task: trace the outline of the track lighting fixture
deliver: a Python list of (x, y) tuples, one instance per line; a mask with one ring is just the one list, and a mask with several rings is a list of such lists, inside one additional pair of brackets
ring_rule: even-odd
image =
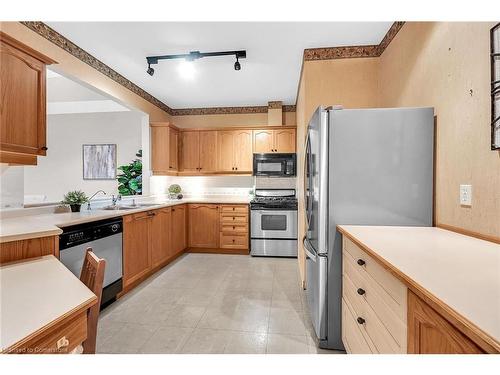
[(151, 76), (155, 75), (154, 74), (154, 70), (150, 65), (149, 63), (148, 66), (147, 73)]
[(192, 51), (187, 54), (170, 55), (150, 56), (146, 57), (148, 65), (147, 73), (153, 77), (154, 69), (150, 67), (153, 64), (158, 64), (159, 60), (170, 59), (183, 59), (187, 61), (193, 61), (205, 57), (224, 56), (229, 55), (233, 55), (236, 57), (236, 61), (234, 64), (234, 69), (237, 71), (241, 70), (241, 65), (238, 58), (246, 58), (246, 50), (239, 50), (237, 51), (208, 52), (204, 53), (197, 51)]

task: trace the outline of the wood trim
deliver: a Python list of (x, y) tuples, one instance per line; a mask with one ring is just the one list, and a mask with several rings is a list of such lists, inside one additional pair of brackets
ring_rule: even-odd
[(6, 163), (10, 165), (37, 165), (37, 155), (31, 154), (23, 154), (1, 150), (0, 151), (0, 163)]
[(421, 286), (390, 263), (378, 255), (378, 253), (366, 246), (349, 233), (340, 227), (337, 227), (337, 230), (353, 242), (374, 259), (382, 266), (401, 281), (406, 284), (409, 289), (430, 306), (450, 322), (454, 326), (478, 345), (482, 349), (488, 353), (500, 353), (500, 342), (498, 342), (492, 337), (467, 319), (458, 313), (449, 306), (426, 289)]
[(47, 255), (52, 255), (59, 259), (59, 235), (53, 236), (45, 236), (19, 240), (4, 242), (0, 243), (0, 264), (3, 265), (10, 263), (39, 257)]
[(491, 235), (487, 235), (472, 231), (458, 227), (453, 226), (446, 224), (440, 223), (436, 223), (436, 227), (451, 231), (468, 236), (495, 243), (500, 245), (500, 237), (495, 236)]
[(221, 254), (229, 254), (244, 255), (248, 255), (249, 253), (249, 249), (232, 249), (210, 248), (191, 248), (187, 247), (186, 252), (191, 253), (200, 253)]
[(17, 49), (22, 51), (36, 59), (48, 65), (53, 64), (57, 64), (57, 62), (51, 58), (32, 48), (12, 37), (4, 32), (0, 31), (0, 40), (8, 44)]
[(51, 330), (62, 324), (67, 320), (86, 312), (92, 306), (97, 303), (97, 297), (94, 295), (93, 297), (52, 321), (24, 338), (7, 348), (1, 353), (15, 352), (24, 346), (28, 345), (30, 341), (36, 340), (41, 336), (47, 334)]
[(275, 130), (292, 129), (296, 129), (296, 126), (268, 126), (264, 125), (256, 126), (251, 126), (224, 127), (198, 128), (179, 128), (179, 132), (200, 131), (226, 131), (247, 130)]

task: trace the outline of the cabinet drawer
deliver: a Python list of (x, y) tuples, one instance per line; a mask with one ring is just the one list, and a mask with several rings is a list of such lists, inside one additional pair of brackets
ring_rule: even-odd
[(379, 285), (381, 289), (385, 291), (397, 304), (401, 306), (406, 304), (406, 296), (407, 290), (405, 286), (395, 277), (391, 273), (385, 269), (371, 257), (346, 237), (343, 237), (343, 245), (344, 251), (350, 254), (352, 258), (347, 258), (352, 261), (354, 268), (366, 273), (368, 277)]
[[(371, 342), (376, 348), (377, 352), (387, 354), (402, 353), (406, 353), (406, 337), (404, 333), (405, 328), (402, 322), (395, 317), (391, 323), (397, 327), (396, 332), (398, 338), (394, 338), (381, 320), (363, 297), (356, 292), (357, 289), (351, 279), (346, 275), (343, 276), (343, 297), (351, 305), (353, 314), (357, 320), (359, 318), (364, 319), (364, 323), (360, 324), (357, 321), (360, 330), (367, 340)], [(400, 322), (399, 326), (396, 325)]]
[(342, 339), (348, 353), (359, 354), (372, 354), (377, 352), (370, 347), (369, 343), (365, 339), (353, 314), (345, 299), (342, 299)]
[(229, 224), (222, 224), (220, 230), (222, 232), (226, 234), (247, 234), (248, 232), (248, 225), (246, 224), (233, 224), (235, 225)]
[(246, 223), (248, 222), (248, 218), (245, 214), (245, 216), (241, 216), (231, 215), (233, 214), (227, 216), (224, 214), (222, 214), (220, 218), (222, 225), (224, 225), (228, 223)]
[(246, 235), (227, 235), (221, 232), (220, 237), (220, 246), (221, 248), (232, 249), (248, 249), (248, 236)]
[[(363, 297), (376, 313), (383, 321), (392, 321), (396, 319), (405, 323), (407, 319), (406, 288), (401, 282), (401, 287), (406, 290), (402, 298), (401, 303), (397, 301), (361, 267), (356, 262), (349, 252), (343, 251), (343, 274), (348, 276), (357, 288), (362, 288), (365, 292)], [(392, 329), (389, 327), (387, 328), (394, 334)]]
[(244, 205), (222, 205), (221, 208), (221, 212), (224, 213), (232, 213), (247, 214), (248, 212), (248, 206)]
[(85, 311), (76, 316), (71, 316), (41, 335), (33, 338), (33, 339), (18, 347), (12, 349), (10, 352), (21, 354), (34, 354), (41, 353), (50, 354), (69, 353), (84, 341), (87, 339), (87, 311)]

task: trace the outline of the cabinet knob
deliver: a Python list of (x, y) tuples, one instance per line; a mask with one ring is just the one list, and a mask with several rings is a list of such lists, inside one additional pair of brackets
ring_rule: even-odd
[(232, 239), (233, 244), (235, 241), (235, 239)]
[(44, 151), (48, 150), (48, 147), (44, 146), (40, 148), (40, 149)]
[(236, 168), (235, 166), (235, 170), (238, 170), (237, 166)]
[(359, 289), (358, 287), (357, 292), (359, 295), (364, 295), (366, 293), (364, 289), (360, 288)]
[(362, 259), (358, 259), (357, 262), (358, 265), (362, 266), (366, 264), (366, 262)]
[(365, 323), (365, 319), (364, 319), (360, 317), (358, 317), (357, 320), (358, 324), (363, 324)]

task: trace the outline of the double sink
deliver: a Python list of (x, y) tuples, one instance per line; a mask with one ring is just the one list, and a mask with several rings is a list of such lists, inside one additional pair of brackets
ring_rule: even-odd
[(141, 208), (146, 207), (156, 206), (159, 204), (157, 203), (138, 203), (140, 204), (126, 205), (111, 205), (100, 208), (103, 210), (128, 210)]

